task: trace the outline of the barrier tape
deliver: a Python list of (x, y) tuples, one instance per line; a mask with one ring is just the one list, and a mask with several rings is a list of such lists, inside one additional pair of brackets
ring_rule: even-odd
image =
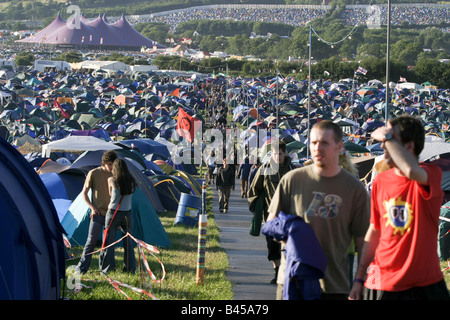
[[(156, 257), (155, 254), (159, 254), (160, 252), (156, 247), (148, 244), (134, 237), (129, 233), (128, 233), (116, 241), (96, 251), (87, 254), (93, 254), (104, 250), (118, 243), (128, 236), (137, 243), (137, 249), (140, 257), (142, 257), (143, 264), (147, 273), (153, 281), (157, 283), (161, 283), (164, 279), (166, 274), (164, 265), (161, 260)], [(120, 293), (125, 296), (128, 300), (132, 300), (124, 291), (120, 289), (120, 286), (128, 288), (137, 293), (146, 295), (154, 300), (158, 300), (154, 295), (147, 290), (141, 289), (119, 281), (113, 279), (103, 273), (105, 277), (112, 286)], [(162, 271), (162, 277), (158, 280), (152, 271), (147, 260), (144, 250), (148, 251), (156, 260), (160, 263)], [(146, 284), (146, 288), (151, 288), (148, 277), (145, 279), (144, 274), (140, 272), (145, 281), (148, 280)], [(138, 265), (140, 271), (141, 259), (138, 259)], [(96, 280), (84, 280), (87, 281), (92, 281), (97, 282)], [(70, 243), (66, 244), (66, 246), (69, 245), (70, 247)]]
[[(159, 251), (156, 247), (149, 245), (142, 241), (135, 238), (130, 234), (126, 234), (129, 235), (137, 244), (137, 248), (139, 253), (144, 257), (143, 262), (147, 272), (153, 280), (157, 283), (161, 283), (165, 277), (166, 272), (163, 263), (152, 253), (159, 253)], [(160, 279), (156, 279), (156, 277), (152, 272), (148, 264), (147, 258), (146, 260), (145, 258), (145, 254), (142, 248), (143, 248), (150, 252), (151, 255), (160, 263), (162, 271), (162, 276)]]
[(148, 296), (154, 300), (159, 300), (153, 295), (147, 291), (133, 286), (127, 284), (113, 279), (108, 276), (105, 273), (105, 277), (109, 282), (118, 292), (122, 294), (129, 300), (133, 300), (122, 290), (121, 290), (119, 286), (121, 286), (127, 288), (131, 290), (137, 294), (144, 294)]
[(446, 269), (445, 267), (442, 271), (441, 269), (442, 272), (449, 270), (450, 270), (450, 259), (448, 259), (447, 262), (448, 265)]

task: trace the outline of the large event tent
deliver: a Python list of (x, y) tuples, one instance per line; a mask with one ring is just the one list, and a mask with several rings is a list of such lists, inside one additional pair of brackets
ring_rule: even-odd
[(52, 46), (94, 49), (109, 49), (132, 50), (139, 50), (143, 47), (154, 48), (152, 47), (164, 48), (164, 46), (144, 36), (137, 31), (129, 24), (124, 15), (120, 19), (114, 23), (109, 23), (105, 15), (99, 15), (95, 20), (90, 20), (77, 14), (73, 16), (70, 20), (64, 22), (59, 13), (54, 21), (46, 27), (32, 36), (16, 41), (17, 43), (22, 44), (46, 46)]

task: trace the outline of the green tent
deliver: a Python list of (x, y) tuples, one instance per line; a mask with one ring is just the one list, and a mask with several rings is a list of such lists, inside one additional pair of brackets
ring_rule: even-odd
[(288, 152), (289, 153), (290, 153), (302, 150), (303, 148), (307, 147), (306, 144), (303, 143), (299, 141), (293, 141), (291, 142), (286, 144), (286, 148)]
[(357, 144), (350, 141), (345, 141), (343, 146), (344, 146), (345, 149), (351, 153), (369, 153), (370, 151), (368, 149), (363, 146)]

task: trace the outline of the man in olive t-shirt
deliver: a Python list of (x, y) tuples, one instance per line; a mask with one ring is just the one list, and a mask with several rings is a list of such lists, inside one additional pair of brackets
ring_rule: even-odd
[[(355, 240), (358, 252), (362, 246), (364, 236), (369, 224), (370, 210), (370, 203), (367, 191), (362, 183), (353, 175), (339, 166), (339, 157), (343, 147), (342, 134), (340, 127), (331, 121), (325, 120), (318, 123), (312, 128), (310, 136), (310, 148), (314, 164), (291, 171), (282, 178), (275, 192), (268, 210), (269, 214), (268, 220), (274, 219), (280, 211), (288, 214), (299, 215), (311, 226), (328, 260), (327, 268), (323, 279), (321, 279), (322, 299), (347, 299), (350, 290), (348, 275), (348, 250), (353, 238)], [(284, 280), (289, 271), (285, 269), (287, 263), (283, 254), (277, 281), (278, 285), (277, 299), (281, 299)]]

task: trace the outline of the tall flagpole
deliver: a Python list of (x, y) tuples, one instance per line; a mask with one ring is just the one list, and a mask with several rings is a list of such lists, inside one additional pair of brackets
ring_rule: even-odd
[(388, 0), (388, 10), (387, 31), (387, 43), (386, 64), (386, 96), (385, 101), (386, 99), (385, 116), (385, 123), (386, 125), (388, 120), (389, 100), (389, 93), (390, 87), (389, 89), (390, 69), (390, 30), (391, 10), (391, 0)]
[(277, 68), (276, 86), (276, 95), (277, 93), (276, 100), (276, 128), (278, 128), (279, 123), (278, 119), (279, 115), (279, 104), (278, 97), (279, 91), (278, 93), (279, 87), (279, 72)]
[(309, 158), (309, 154), (310, 152), (309, 147), (309, 143), (310, 123), (310, 110), (311, 90), (311, 52), (312, 40), (311, 42), (312, 36), (312, 26), (310, 23), (309, 42), (309, 61), (308, 65), (309, 69), (308, 82), (308, 126), (307, 137), (308, 141), (307, 146), (307, 158)]

